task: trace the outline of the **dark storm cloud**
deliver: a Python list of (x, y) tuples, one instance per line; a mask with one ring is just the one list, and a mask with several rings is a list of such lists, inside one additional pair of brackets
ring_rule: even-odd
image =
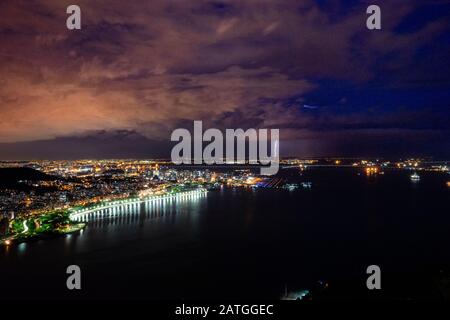
[[(446, 83), (447, 76), (440, 76), (438, 65), (448, 52), (448, 43), (436, 44), (449, 30), (448, 16), (440, 14), (409, 29), (409, 21), (421, 7), (420, 1), (390, 1), (382, 5), (383, 31), (370, 33), (365, 27), (367, 2), (295, 0), (277, 1), (252, 0), (244, 1), (76, 1), (82, 10), (82, 31), (70, 31), (65, 28), (66, 8), (72, 2), (56, 0), (36, 1), (5, 1), (0, 4), (0, 140), (2, 153), (12, 152), (14, 142), (45, 141), (45, 145), (61, 146), (61, 141), (91, 140), (93, 146), (99, 141), (96, 132), (134, 132), (148, 141), (137, 144), (143, 148), (149, 141), (167, 143), (172, 129), (195, 120), (204, 120), (209, 127), (276, 127), (287, 130), (281, 135), (292, 140), (313, 136), (327, 144), (324, 130), (331, 133), (373, 129), (389, 137), (403, 130), (430, 130), (437, 113), (430, 115), (423, 109), (420, 117), (410, 117), (411, 111), (397, 108), (378, 114), (368, 113), (369, 102), (350, 112), (328, 112), (328, 108), (312, 114), (305, 109), (285, 104), (294, 97), (303, 106), (308, 94), (321, 88), (318, 79), (332, 79), (360, 84), (381, 81), (387, 90), (401, 86), (409, 80), (419, 82), (440, 81)], [(429, 50), (436, 61), (427, 62), (422, 50)], [(74, 150), (92, 150), (85, 145), (74, 143)], [(449, 128), (441, 123), (436, 129), (445, 131)], [(37, 143), (27, 143), (28, 150), (32, 150)], [(131, 153), (141, 154), (135, 147)]]

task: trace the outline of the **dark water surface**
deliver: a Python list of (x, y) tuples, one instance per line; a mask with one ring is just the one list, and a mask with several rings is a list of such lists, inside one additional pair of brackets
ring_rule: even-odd
[[(421, 182), (411, 183), (408, 172), (388, 172), (384, 175), (369, 177), (355, 169), (312, 169), (301, 174), (295, 169), (287, 169), (280, 173), (292, 181), (312, 181), (312, 190), (289, 191), (278, 189), (225, 189), (209, 192), (206, 196), (188, 200), (167, 202), (124, 218), (112, 218), (91, 222), (82, 233), (55, 239), (0, 248), (1, 298), (131, 298), (162, 299), (203, 298), (210, 299), (233, 298), (255, 298), (278, 299), (283, 293), (286, 284), (292, 290), (313, 288), (319, 280), (328, 283), (328, 290), (323, 294), (324, 298), (360, 298), (375, 297), (366, 288), (366, 267), (372, 264), (380, 265), (382, 273), (382, 290), (375, 296), (382, 298), (442, 298), (441, 282), (450, 265), (450, 227), (449, 188), (445, 185), (448, 175), (441, 173), (421, 173)], [(75, 292), (66, 289), (66, 266), (76, 264), (82, 268), (82, 291)]]

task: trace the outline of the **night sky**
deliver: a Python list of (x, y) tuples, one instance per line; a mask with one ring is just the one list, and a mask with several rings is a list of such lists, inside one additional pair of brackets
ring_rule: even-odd
[[(170, 134), (174, 128), (191, 128), (194, 120), (204, 120), (204, 127), (229, 128), (280, 128), (280, 154), (285, 157), (356, 156), (399, 157), (420, 156), (450, 158), (450, 1), (400, 1), (299, 0), (179, 1), (159, 0), (145, 1), (39, 0), (33, 1), (7, 0), (0, 3), (0, 159), (146, 158), (170, 156)], [(366, 9), (369, 4), (379, 4), (382, 11), (382, 31), (366, 29)], [(82, 13), (82, 30), (66, 29), (66, 7), (71, 4), (80, 5)]]

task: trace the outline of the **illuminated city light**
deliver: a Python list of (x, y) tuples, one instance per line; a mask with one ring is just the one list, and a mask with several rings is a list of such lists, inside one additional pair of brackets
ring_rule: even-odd
[[(112, 216), (124, 216), (129, 213), (136, 213), (140, 204), (150, 205), (167, 203), (174, 201), (186, 202), (197, 199), (207, 190), (222, 190), (228, 186), (234, 188), (280, 188), (291, 191), (312, 189), (311, 182), (290, 181), (280, 177), (270, 178), (260, 176), (248, 169), (240, 169), (229, 172), (214, 172), (207, 169), (179, 169), (145, 160), (78, 160), (74, 161), (44, 161), (30, 162), (27, 166), (39, 168), (41, 172), (65, 178), (64, 180), (32, 181), (21, 180), (21, 184), (56, 189), (55, 193), (35, 194), (18, 193), (4, 198), (3, 213), (9, 222), (16, 220), (15, 226), (16, 230), (15, 236), (19, 239), (32, 237), (38, 229), (43, 230), (41, 222), (38, 217), (57, 211), (67, 212), (68, 218), (75, 222), (80, 222)], [(392, 161), (361, 159), (331, 159), (311, 160), (289, 159), (282, 161), (283, 166), (301, 171), (307, 171), (316, 166), (335, 166), (362, 167), (363, 173), (369, 176), (382, 175), (388, 170), (421, 172), (425, 171), (448, 172), (448, 162), (427, 161), (415, 159)], [(82, 230), (85, 224), (75, 223), (56, 228), (55, 231), (59, 233)], [(2, 163), (7, 167), (23, 166), (23, 163)], [(412, 175), (411, 181), (416, 182), (421, 179)], [(443, 180), (446, 186), (450, 188), (450, 181)], [(13, 224), (9, 223), (10, 231)], [(49, 225), (43, 222), (44, 227)]]
[(203, 188), (198, 188), (200, 189), (183, 192), (162, 194), (139, 198), (127, 199), (123, 201), (113, 201), (106, 203), (102, 205), (96, 206), (91, 209), (83, 209), (75, 211), (70, 214), (70, 218), (75, 221), (87, 221), (87, 219), (90, 215), (94, 215), (100, 211), (110, 209), (114, 210), (117, 209), (121, 210), (120, 204), (121, 205), (125, 204), (127, 208), (131, 206), (136, 206), (141, 203), (147, 203), (156, 202), (160, 203), (164, 200), (168, 200), (174, 198), (182, 200), (192, 197), (198, 197), (199, 195), (206, 194), (207, 190)]
[(27, 233), (29, 230), (28, 226), (27, 225), (27, 220), (24, 220), (23, 223), (24, 230), (23, 233)]
[(378, 168), (376, 167), (367, 167), (366, 170), (365, 169), (367, 175), (373, 175), (378, 173)]

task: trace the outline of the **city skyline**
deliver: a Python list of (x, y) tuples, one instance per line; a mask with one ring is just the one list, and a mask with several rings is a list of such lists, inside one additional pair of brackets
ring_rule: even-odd
[(68, 30), (65, 23), (67, 3), (49, 0), (33, 2), (3, 2), (0, 6), (3, 17), (0, 23), (2, 41), (0, 69), (2, 76), (0, 90), (0, 159), (155, 158), (169, 158), (171, 145), (169, 133), (176, 128), (189, 126), (193, 120), (202, 120), (208, 128), (280, 128), (280, 153), (281, 157), (362, 156), (408, 157), (433, 156), (440, 158), (450, 158), (449, 66), (447, 62), (450, 47), (447, 3), (440, 1), (408, 1), (392, 1), (382, 4), (382, 30), (367, 30), (366, 1), (295, 1), (273, 2), (203, 1), (188, 3), (154, 1), (150, 3), (111, 1), (78, 1), (82, 14), (82, 30)]
[(299, 317), (306, 306), (326, 304), (354, 305), (372, 302), (448, 301), (450, 297), (450, 214), (450, 1), (446, 0), (182, 0), (76, 0), (0, 0), (0, 273), (3, 277), (0, 297), (7, 308), (38, 302), (39, 308), (29, 308), (35, 314), (55, 305), (63, 307), (59, 317), (88, 303), (106, 311), (124, 307), (127, 315), (140, 304), (148, 315), (155, 318), (245, 316)]

